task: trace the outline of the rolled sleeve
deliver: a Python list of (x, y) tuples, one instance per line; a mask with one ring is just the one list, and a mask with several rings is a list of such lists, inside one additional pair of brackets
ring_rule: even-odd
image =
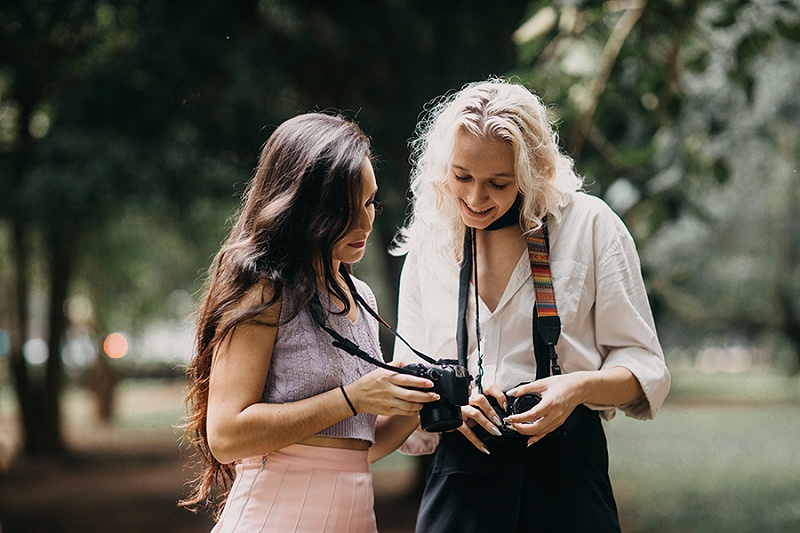
[(601, 368), (623, 367), (628, 369), (637, 379), (644, 392), (643, 397), (631, 403), (618, 406), (627, 416), (645, 420), (654, 418), (664, 401), (670, 388), (670, 377), (659, 341), (647, 296), (634, 243), (627, 231), (620, 231), (616, 240), (598, 264), (598, 269), (595, 322), (597, 346), (605, 356)]

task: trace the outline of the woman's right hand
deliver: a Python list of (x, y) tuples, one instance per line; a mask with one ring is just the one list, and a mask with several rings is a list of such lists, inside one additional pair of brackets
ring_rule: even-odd
[[(356, 381), (344, 386), (345, 391), (352, 402), (357, 412), (388, 416), (397, 415), (409, 416), (417, 414), (425, 403), (433, 402), (440, 398), (436, 392), (414, 389), (431, 389), (434, 384), (428, 379), (378, 368), (360, 378)], [(394, 362), (389, 365), (401, 367), (402, 363)]]
[(462, 415), (464, 422), (458, 429), (477, 449), (486, 454), (490, 453), (483, 442), (479, 439), (472, 428), (479, 425), (488, 432), (498, 436), (502, 434), (499, 428), (504, 424), (487, 399), (487, 395), (494, 397), (500, 406), (506, 409), (506, 397), (497, 385), (492, 384), (484, 388), (483, 394), (473, 391), (468, 405), (462, 407)]

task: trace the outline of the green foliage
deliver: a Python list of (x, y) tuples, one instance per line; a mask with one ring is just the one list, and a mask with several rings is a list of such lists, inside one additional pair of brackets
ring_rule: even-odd
[(553, 105), (566, 150), (573, 154), (592, 191), (604, 197), (625, 219), (638, 241), (653, 304), (664, 331), (678, 331), (675, 342), (690, 343), (710, 331), (735, 331), (751, 342), (778, 331), (792, 341), (800, 355), (800, 297), (797, 230), (800, 223), (796, 202), (786, 200), (800, 194), (796, 171), (800, 157), (800, 108), (796, 94), (800, 73), (796, 58), (800, 52), (800, 6), (796, 2), (711, 0), (678, 2), (652, 1), (639, 4), (551, 2), (531, 14), (550, 23), (519, 41), (521, 62), (514, 72)]
[[(224, 227), (204, 234), (202, 261), (185, 269), (183, 282), (168, 277), (159, 283), (132, 279), (133, 271), (117, 265), (143, 263), (159, 275), (165, 272), (144, 256), (130, 257), (135, 245), (123, 245), (131, 235), (109, 229), (138, 216), (160, 221), (161, 233), (174, 232), (172, 247), (187, 249), (198, 242), (189, 225), (178, 222), (201, 210), (217, 224), (230, 214), (253, 167), (258, 149), (275, 125), (291, 115), (315, 109), (339, 109), (357, 118), (375, 141), (383, 199), (387, 206), (378, 231), (385, 247), (404, 216), (407, 164), (406, 140), (412, 133), (416, 116), (426, 101), (449, 89), (511, 67), (514, 50), (507, 36), (518, 25), (525, 1), (487, 6), (475, 0), (455, 7), (423, 2), (325, 3), (294, 4), (276, 1), (191, 4), (179, 2), (111, 1), (65, 2), (59, 11), (35, 2), (3, 10), (2, 58), (3, 100), (11, 108), (21, 108), (20, 95), (35, 95), (30, 115), (8, 114), (1, 123), (8, 134), (3, 150), (16, 155), (27, 126), (42, 123), (31, 142), (24, 169), (16, 167), (4, 170), (15, 184), (3, 197), (12, 203), (0, 207), (0, 218), (24, 216), (33, 230), (58, 234), (70, 242), (78, 265), (76, 287), (89, 288), (102, 278), (119, 291), (92, 289), (98, 309), (118, 307), (128, 285), (141, 288), (179, 283), (185, 289), (193, 288), (198, 271), (208, 266), (208, 250), (219, 245)], [(156, 310), (149, 305), (130, 308), (146, 314)], [(102, 242), (104, 254), (93, 250)]]
[[(57, 399), (60, 366), (59, 347), (67, 322), (59, 311), (76, 292), (91, 299), (100, 330), (140, 327), (149, 320), (175, 318), (169, 294), (197, 294), (206, 268), (224, 236), (226, 223), (253, 168), (258, 150), (276, 125), (294, 114), (315, 110), (340, 110), (357, 119), (375, 141), (381, 196), (387, 207), (376, 228), (374, 242), (385, 251), (405, 213), (408, 166), (406, 140), (412, 135), (417, 115), (427, 101), (466, 82), (507, 71), (514, 63), (514, 47), (508, 37), (519, 24), (528, 1), (493, 3), (471, 0), (452, 5), (422, 1), (341, 2), (262, 0), (238, 2), (157, 2), (145, 0), (74, 0), (63, 2), (32, 1), (0, 6), (0, 188), (0, 222), (12, 236), (7, 251), (15, 276), (3, 277), (3, 293), (28, 295), (32, 290), (50, 290), (49, 305), (54, 314), (48, 373)], [(9, 297), (0, 301), (0, 319), (26, 313)], [(14, 360), (20, 362), (23, 342), (30, 332), (19, 326), (12, 351)], [(395, 288), (400, 262), (386, 262), (386, 284)], [(36, 308), (30, 314), (38, 329), (45, 320)], [(24, 360), (17, 379), (26, 388)], [(28, 324), (30, 316), (16, 317), (15, 324)], [(50, 411), (57, 419), (57, 402), (51, 402)]]

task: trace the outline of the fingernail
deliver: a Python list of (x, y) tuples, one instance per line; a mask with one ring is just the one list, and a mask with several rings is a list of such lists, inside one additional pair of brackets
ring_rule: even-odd
[(504, 401), (503, 406), (504, 411), (508, 411), (508, 404), (509, 403), (505, 402)]
[(488, 455), (490, 454), (489, 450), (487, 448), (483, 447), (481, 447), (480, 450), (484, 453)]
[(496, 427), (493, 426), (492, 428), (492, 432), (497, 436), (502, 436), (502, 432)]
[(433, 393), (434, 397), (434, 401), (438, 401), (441, 398), (439, 394), (435, 393)]
[(502, 421), (497, 416), (493, 416), (492, 421), (493, 421), (495, 425), (499, 426), (502, 425)]
[(516, 393), (516, 389), (511, 389), (511, 390), (506, 393), (506, 394), (510, 396), (514, 396)]

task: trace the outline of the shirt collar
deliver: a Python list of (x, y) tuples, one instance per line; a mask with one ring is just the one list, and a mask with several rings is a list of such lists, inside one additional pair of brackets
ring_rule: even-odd
[(513, 271), (503, 294), (493, 314), (499, 313), (503, 308), (525, 284), (529, 280), (531, 276), (529, 256), (526, 249), (521, 255), (519, 260)]

